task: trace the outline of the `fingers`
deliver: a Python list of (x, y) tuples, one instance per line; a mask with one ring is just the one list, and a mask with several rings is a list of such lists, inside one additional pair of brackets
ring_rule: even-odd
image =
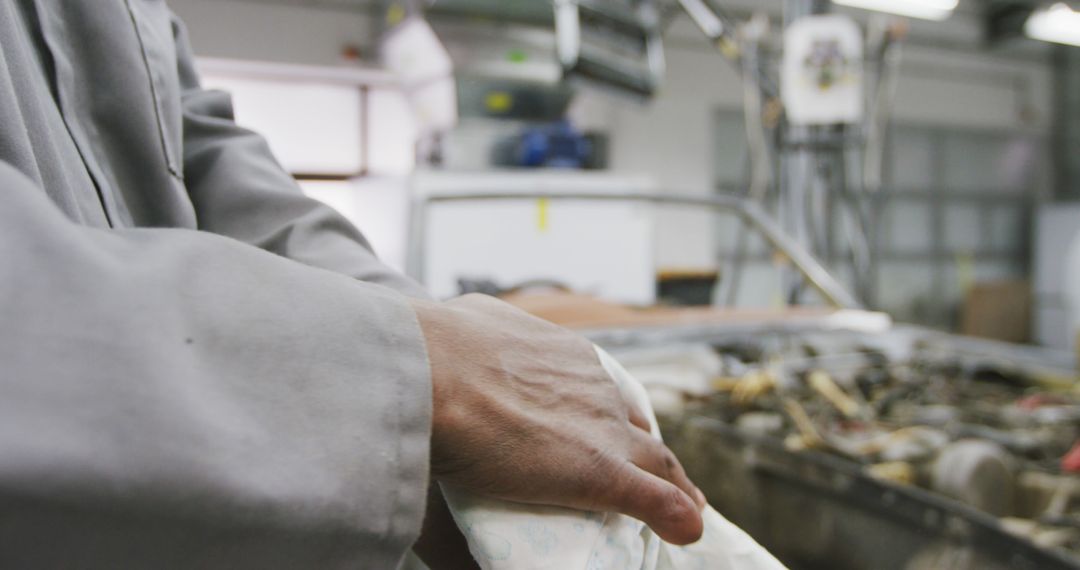
[(605, 510), (614, 511), (633, 517), (645, 523), (662, 539), (672, 544), (679, 545), (691, 544), (700, 539), (703, 532), (703, 522), (701, 513), (690, 496), (674, 485), (627, 462), (624, 472), (607, 489)]
[(631, 430), (632, 442), (631, 461), (642, 469), (673, 484), (693, 499), (699, 510), (705, 508), (705, 498), (701, 491), (692, 483), (681, 464), (672, 452), (664, 444), (653, 437), (641, 431)]
[(629, 419), (631, 424), (643, 431), (647, 434), (651, 433), (652, 426), (650, 421), (646, 415), (641, 410), (638, 406), (631, 402), (627, 401), (627, 405), (629, 414)]

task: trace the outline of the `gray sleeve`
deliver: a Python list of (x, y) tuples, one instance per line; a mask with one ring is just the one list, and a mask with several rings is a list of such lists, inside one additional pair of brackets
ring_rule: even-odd
[(429, 296), (420, 285), (380, 262), (361, 233), (333, 209), (302, 194), (298, 185), (276, 160), (262, 136), (236, 125), (230, 96), (226, 93), (202, 89), (183, 22), (174, 17), (179, 72), (182, 89), (185, 181), (199, 221), (200, 229), (231, 237), (294, 260), (393, 288), (411, 296), (422, 298)]
[(227, 238), (186, 230), (96, 230), (72, 224), (26, 177), (0, 161), (0, 506), (0, 568), (393, 568), (418, 536), (425, 506), (431, 414), (430, 374), (422, 334), (407, 300), (396, 291), (290, 261)]

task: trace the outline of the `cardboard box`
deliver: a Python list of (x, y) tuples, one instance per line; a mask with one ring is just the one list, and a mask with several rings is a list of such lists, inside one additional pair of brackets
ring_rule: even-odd
[(1011, 280), (976, 284), (967, 293), (963, 311), (961, 331), (964, 335), (1016, 343), (1028, 343), (1031, 339), (1032, 299), (1031, 284), (1027, 281)]

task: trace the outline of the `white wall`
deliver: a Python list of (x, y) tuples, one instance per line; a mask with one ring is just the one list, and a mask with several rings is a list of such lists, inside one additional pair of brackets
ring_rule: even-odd
[(186, 22), (197, 55), (248, 60), (318, 65), (345, 64), (341, 50), (347, 45), (363, 47), (370, 44), (372, 23), (367, 16), (355, 11), (275, 3), (255, 3), (232, 0), (169, 0), (169, 4), (177, 15)]

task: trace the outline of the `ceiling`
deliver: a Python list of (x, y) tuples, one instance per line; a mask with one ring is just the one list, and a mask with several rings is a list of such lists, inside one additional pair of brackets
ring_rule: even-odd
[[(911, 39), (913, 43), (977, 51), (985, 50), (985, 9), (994, 2), (1026, 2), (1031, 0), (961, 0), (955, 16), (944, 22), (911, 21)], [(433, 4), (432, 12), (445, 17), (464, 18), (470, 20), (503, 21), (549, 25), (552, 21), (551, 0), (416, 0), (428, 4)], [(380, 10), (392, 0), (238, 0), (245, 2), (331, 9), (355, 10), (368, 12)], [(744, 17), (754, 12), (763, 11), (778, 19), (783, 12), (784, 0), (712, 0), (738, 17)], [(1035, 41), (1019, 40), (992, 47), (996, 54), (1002, 56), (1041, 59), (1049, 52), (1047, 46)], [(839, 9), (866, 20), (868, 12)], [(658, 0), (674, 7), (678, 0)]]

